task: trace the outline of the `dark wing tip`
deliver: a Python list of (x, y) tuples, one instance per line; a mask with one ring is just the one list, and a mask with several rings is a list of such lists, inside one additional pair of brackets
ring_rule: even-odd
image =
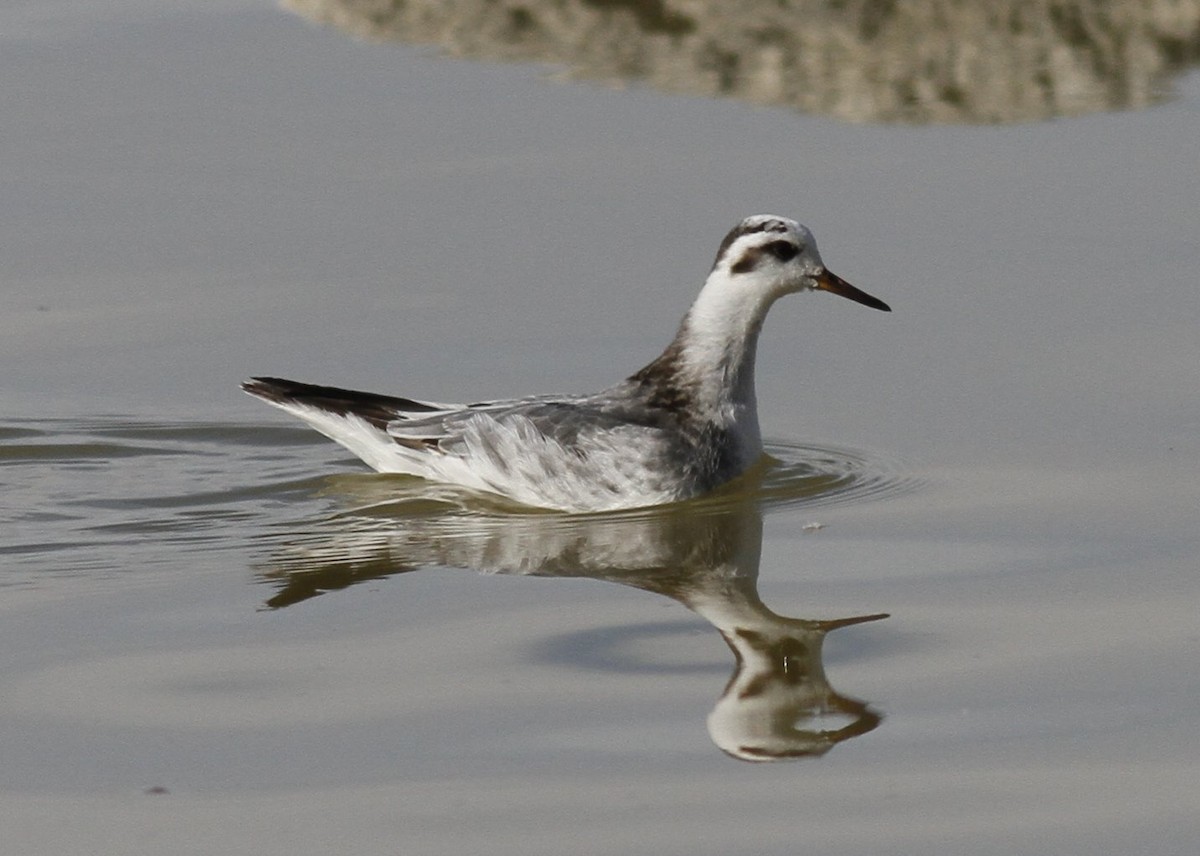
[(281, 401), (290, 399), (288, 392), (289, 387), (293, 388), (300, 385), (293, 382), (277, 378), (265, 377), (254, 377), (241, 383), (241, 389), (247, 393), (260, 398), (271, 401)]
[(335, 387), (317, 385), (271, 377), (254, 377), (242, 383), (241, 388), (246, 392), (269, 403), (281, 405), (296, 404), (319, 409), (342, 416), (353, 414), (364, 419), (383, 430), (390, 421), (408, 415), (434, 412), (438, 409), (430, 404), (409, 399)]

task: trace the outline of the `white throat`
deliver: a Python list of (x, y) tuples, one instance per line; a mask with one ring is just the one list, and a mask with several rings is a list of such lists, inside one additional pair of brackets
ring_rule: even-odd
[(682, 324), (679, 337), (681, 373), (697, 390), (699, 398), (714, 420), (721, 424), (739, 426), (741, 433), (759, 443), (759, 434), (755, 385), (755, 362), (758, 339), (767, 311), (779, 295), (756, 289), (745, 289), (746, 282), (734, 282), (725, 271), (719, 268), (713, 271)]

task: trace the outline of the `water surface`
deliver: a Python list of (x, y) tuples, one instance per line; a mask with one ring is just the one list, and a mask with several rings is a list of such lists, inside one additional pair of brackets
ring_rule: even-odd
[[(914, 68), (873, 50), (927, 30), (895, 16), (867, 29), (805, 6), (820, 27), (744, 30), (705, 19), (686, 32), (620, 4), (580, 4), (576, 19), (643, 53), (628, 76), (576, 54), (513, 54), (572, 40), (492, 39), (507, 64), (455, 44), (409, 34), (418, 45), (365, 43), (260, 2), (129, 3), (18, 5), (1, 13), (5, 178), (0, 333), (0, 651), (0, 823), (20, 853), (625, 853), (1192, 853), (1195, 848), (1200, 453), (1199, 175), (1191, 142), (1200, 135), (1194, 4), (1149, 5), (1116, 19), (1059, 4), (1025, 6), (1029, 30), (990, 26), (922, 42)], [(766, 324), (758, 364), (762, 422), (777, 463), (718, 497), (652, 512), (578, 517), (526, 512), (367, 472), (341, 449), (238, 392), (241, 379), (259, 373), (450, 401), (602, 387), (640, 367), (668, 341), (729, 225), (761, 210), (797, 217), (812, 227), (831, 269), (894, 306), (889, 317), (816, 294), (782, 300)], [(727, 63), (693, 74), (703, 35), (716, 33)], [(845, 49), (779, 78), (768, 72), (812, 60), (814, 34)], [(561, 72), (634, 84), (623, 89), (548, 80)]]

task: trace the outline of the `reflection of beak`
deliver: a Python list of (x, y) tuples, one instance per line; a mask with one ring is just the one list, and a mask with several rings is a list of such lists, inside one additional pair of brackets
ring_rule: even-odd
[(816, 288), (830, 292), (882, 311), (892, 311), (888, 305), (880, 300), (854, 287), (828, 270), (824, 270), (815, 277)]

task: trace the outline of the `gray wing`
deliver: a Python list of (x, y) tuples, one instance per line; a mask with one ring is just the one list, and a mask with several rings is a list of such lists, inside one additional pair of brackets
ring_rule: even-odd
[[(592, 399), (549, 397), (496, 402), (485, 402), (460, 408), (402, 417), (388, 422), (386, 432), (400, 444), (439, 449), (450, 454), (463, 450), (468, 432), (476, 436), (482, 433), (533, 429), (540, 435), (566, 448), (579, 447), (581, 439), (611, 431), (617, 427), (637, 427), (637, 421)], [(649, 430), (656, 430), (651, 426), (643, 426)]]

